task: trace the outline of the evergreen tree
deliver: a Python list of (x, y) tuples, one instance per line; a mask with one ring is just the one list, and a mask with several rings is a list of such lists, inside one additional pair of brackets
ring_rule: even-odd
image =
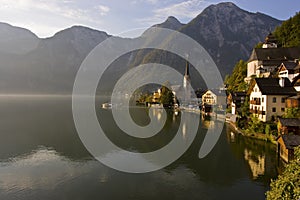
[(276, 38), (278, 41), (279, 46), (287, 47), (291, 47), (300, 46), (300, 12), (297, 12), (295, 16), (283, 22), (281, 26), (279, 26), (275, 29), (274, 34)]
[(248, 86), (244, 80), (244, 79), (247, 75), (247, 62), (240, 60), (235, 66), (231, 75), (227, 75), (225, 79), (225, 83), (229, 92), (236, 91), (234, 92), (242, 91), (246, 91)]

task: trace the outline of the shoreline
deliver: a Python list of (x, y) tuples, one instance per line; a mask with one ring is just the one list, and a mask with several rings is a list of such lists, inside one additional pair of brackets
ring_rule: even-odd
[(232, 122), (228, 121), (226, 121), (227, 124), (233, 128), (236, 132), (237, 133), (245, 137), (254, 138), (252, 139), (262, 140), (270, 143), (274, 145), (278, 145), (277, 144), (276, 140), (274, 140), (273, 136), (267, 136), (266, 134), (260, 133), (256, 133), (248, 134), (243, 131), (239, 128)]

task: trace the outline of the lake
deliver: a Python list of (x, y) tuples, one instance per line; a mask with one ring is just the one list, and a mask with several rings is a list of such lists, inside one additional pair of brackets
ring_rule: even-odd
[[(238, 135), (225, 124), (218, 142), (211, 152), (205, 158), (199, 159), (198, 154), (204, 138), (209, 127), (219, 126), (218, 122), (200, 120), (197, 134), (192, 144), (184, 154), (176, 161), (163, 169), (149, 173), (139, 174), (124, 173), (110, 168), (100, 163), (88, 152), (78, 136), (74, 123), (72, 113), (72, 104), (70, 96), (0, 96), (0, 200), (25, 199), (41, 199), (45, 200), (70, 199), (74, 200), (87, 199), (99, 199), (106, 200), (119, 199), (128, 200), (159, 199), (163, 200), (188, 199), (202, 199), (206, 200), (219, 199), (233, 199), (254, 200), (265, 199), (265, 193), (269, 188), (270, 179), (277, 177), (277, 167), (276, 148), (272, 145), (263, 141), (259, 141)], [(123, 148), (141, 152), (145, 152), (161, 148), (173, 138), (178, 126), (181, 114), (176, 115), (171, 111), (167, 112), (167, 121), (159, 136), (143, 140), (125, 137), (113, 120), (111, 110), (102, 109), (99, 101), (99, 107), (95, 106), (99, 122), (108, 136), (114, 143)], [(148, 119), (145, 108), (133, 108), (132, 117), (137, 124), (147, 124)], [(184, 113), (192, 122), (197, 113)], [(182, 136), (182, 140), (188, 140), (190, 133), (186, 130)]]

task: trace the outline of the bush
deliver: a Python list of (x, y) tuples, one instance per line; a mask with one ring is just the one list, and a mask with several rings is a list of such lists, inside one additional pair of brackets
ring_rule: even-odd
[(300, 146), (294, 148), (295, 152), (295, 158), (288, 164), (287, 165), (284, 171), (281, 175), (278, 176), (277, 180), (272, 180), (270, 185), (271, 189), (266, 193), (267, 197), (267, 200), (296, 200), (300, 199)]
[(250, 118), (251, 118), (251, 119), (248, 124), (248, 128), (247, 129), (249, 133), (264, 133), (265, 131), (264, 124), (256, 117), (252, 115)]

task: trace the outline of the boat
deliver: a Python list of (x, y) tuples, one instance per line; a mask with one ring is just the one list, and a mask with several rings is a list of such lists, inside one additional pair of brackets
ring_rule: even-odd
[(102, 106), (103, 109), (111, 109), (112, 108), (112, 104), (110, 103), (103, 103)]

